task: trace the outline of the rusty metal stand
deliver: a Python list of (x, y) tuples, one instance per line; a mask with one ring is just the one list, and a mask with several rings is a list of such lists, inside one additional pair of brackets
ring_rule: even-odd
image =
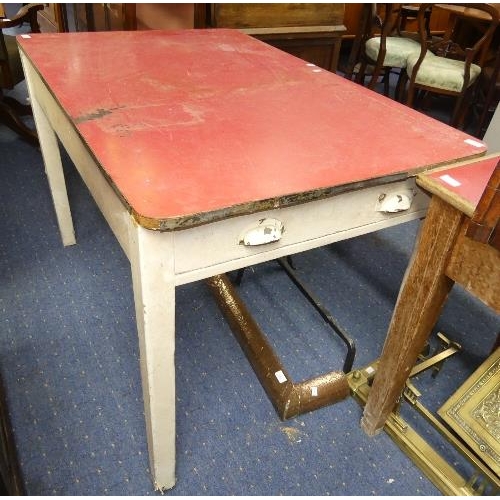
[(342, 372), (334, 371), (300, 383), (294, 383), (285, 369), (265, 336), (243, 303), (226, 275), (218, 275), (206, 280), (208, 285), (246, 355), (279, 416), (283, 420), (329, 405), (344, 399), (348, 396), (350, 391), (347, 376)]

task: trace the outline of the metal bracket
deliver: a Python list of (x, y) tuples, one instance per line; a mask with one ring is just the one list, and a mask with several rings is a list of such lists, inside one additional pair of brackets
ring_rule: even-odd
[(458, 352), (462, 349), (461, 345), (449, 339), (442, 333), (438, 331), (437, 336), (441, 343), (443, 350), (438, 353), (438, 349), (435, 350), (435, 354), (425, 359), (416, 365), (415, 366), (410, 373), (409, 377), (412, 378), (426, 370), (431, 369), (433, 370), (432, 377), (436, 377), (442, 367), (445, 360)]

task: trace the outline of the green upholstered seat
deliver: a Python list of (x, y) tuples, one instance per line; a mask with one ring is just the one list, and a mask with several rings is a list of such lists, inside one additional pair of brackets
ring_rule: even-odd
[[(461, 92), (464, 85), (464, 74), (465, 62), (457, 60), (441, 57), (428, 52), (419, 68), (415, 78), (415, 84), (453, 92)], [(476, 81), (481, 72), (481, 67), (475, 64), (471, 64), (470, 69), (470, 78), (468, 83), (468, 87)], [(413, 72), (413, 69), (419, 58), (419, 53), (409, 55), (407, 62), (407, 71), (410, 76)]]
[[(386, 53), (382, 65), (386, 67), (402, 68), (406, 68), (407, 60), (410, 55), (416, 54), (417, 58), (420, 52), (420, 43), (410, 38), (398, 37), (386, 37)], [(375, 61), (377, 60), (380, 48), (380, 37), (373, 37), (366, 41), (365, 46), (365, 50), (367, 55), (371, 60)]]

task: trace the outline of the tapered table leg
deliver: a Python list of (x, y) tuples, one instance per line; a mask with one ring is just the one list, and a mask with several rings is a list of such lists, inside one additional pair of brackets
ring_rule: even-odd
[(173, 236), (172, 232), (162, 233), (145, 229), (131, 220), (130, 231), (130, 256), (139, 342), (141, 374), (150, 465), (155, 488), (162, 490), (173, 487), (175, 483), (175, 367), (174, 361), (175, 341), (175, 298)]
[(31, 104), (38, 134), (39, 142), (56, 214), (57, 220), (63, 243), (66, 246), (72, 245), (76, 243), (75, 235), (67, 192), (59, 146), (56, 134), (39, 102), (36, 97), (36, 93), (33, 88), (32, 77), (33, 68), (26, 60), (23, 54), (21, 57), (31, 100)]

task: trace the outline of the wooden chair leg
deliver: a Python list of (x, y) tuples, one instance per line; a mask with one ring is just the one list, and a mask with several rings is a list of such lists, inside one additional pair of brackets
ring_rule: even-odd
[(463, 107), (462, 105), (464, 101), (464, 96), (460, 96), (456, 98), (456, 102), (454, 107), (450, 121), (450, 125), (453, 127), (458, 128), (461, 124), (462, 121), (463, 123)]
[(354, 81), (359, 84), (363, 85), (364, 83), (365, 73), (367, 65), (366, 61), (362, 61), (359, 66), (357, 73), (356, 73)]
[(379, 77), (381, 73), (381, 69), (376, 67), (374, 67), (372, 74), (367, 86), (370, 90), (374, 90), (375, 87), (377, 83)]
[[(5, 97), (0, 102), (0, 121), (10, 128), (31, 144), (37, 146), (39, 145), (37, 133), (26, 125), (19, 117), (21, 115), (31, 114), (31, 112), (27, 110), (25, 106), (11, 98)], [(16, 103), (12, 107), (12, 100)], [(15, 109), (19, 109), (20, 113), (17, 113)], [(27, 108), (31, 108), (28, 105)]]
[[(497, 86), (500, 73), (500, 48), (498, 48), (493, 68), (493, 70), (489, 78), (489, 85), (488, 82), (488, 78), (484, 81), (485, 87), (484, 94), (480, 100), (483, 107), (479, 117), (475, 132), (476, 137), (483, 137), (487, 127), (486, 124), (488, 115), (493, 114), (495, 106), (494, 107), (495, 96), (498, 92)], [(481, 94), (481, 83), (477, 83), (476, 86), (476, 93)], [(484, 70), (480, 76), (480, 82), (485, 78)], [(475, 99), (477, 105), (477, 99)]]
[(410, 85), (407, 92), (406, 105), (413, 108), (414, 107), (415, 91), (415, 87), (412, 85)]
[(405, 102), (404, 101), (404, 95), (405, 89), (409, 79), (404, 69), (401, 69), (400, 72), (395, 90), (395, 100), (401, 103)]
[(454, 110), (451, 123), (456, 128), (464, 129), (466, 125), (467, 117), (470, 116), (471, 111), (471, 107), (466, 105), (466, 103), (474, 103), (473, 95), (473, 91), (469, 90), (463, 95), (458, 97)]
[(390, 72), (390, 70), (386, 70), (386, 71), (383, 78), (384, 88), (384, 95), (388, 97), (389, 95)]
[(13, 110), (16, 114), (20, 116), (24, 116), (33, 115), (32, 109), (29, 104), (23, 104), (13, 98), (9, 96), (4, 96), (2, 100), (5, 104)]

